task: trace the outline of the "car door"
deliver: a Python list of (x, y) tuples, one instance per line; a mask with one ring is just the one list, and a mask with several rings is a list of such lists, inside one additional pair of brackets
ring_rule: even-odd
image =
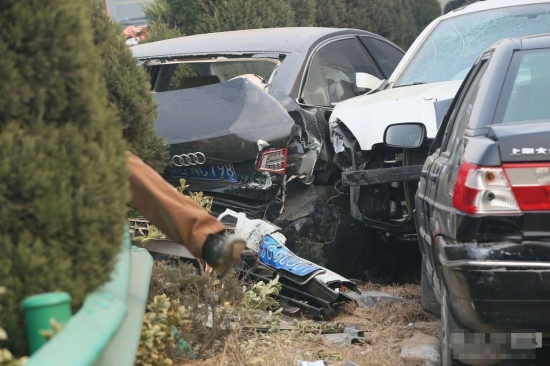
[[(306, 75), (299, 96), (298, 101), (304, 112), (303, 116), (309, 131), (318, 130), (323, 147), (321, 160), (327, 164), (331, 159), (328, 155), (326, 141), (329, 141), (328, 131), (328, 122), (334, 106), (341, 101), (360, 95), (355, 87), (355, 73), (360, 72), (368, 73), (380, 79), (384, 79), (384, 74), (362, 44), (354, 34), (329, 40), (318, 47), (311, 55), (307, 67)], [(319, 168), (324, 164), (317, 164)]]
[(454, 184), (458, 169), (457, 165), (462, 158), (465, 131), (469, 124), (472, 109), (485, 73), (490, 55), (488, 54), (479, 61), (472, 69), (456, 99), (456, 103), (449, 112), (449, 120), (439, 149), (439, 154), (428, 167), (425, 188), (425, 224), (427, 236), (431, 242), (432, 263), (436, 264), (437, 270), (437, 246), (434, 241), (441, 233), (453, 231), (445, 226), (453, 224), (448, 218), (450, 213), (454, 211), (452, 204), (452, 196), (454, 192)]
[[(480, 83), (486, 70), (487, 58), (482, 58), (471, 70), (458, 92), (446, 115), (430, 149), (430, 153), (423, 167), (416, 200), (417, 208), (417, 222), (419, 238), (422, 253), (426, 258), (426, 272), (432, 279), (432, 286), (439, 287), (435, 270), (437, 270), (437, 253), (434, 240), (442, 230), (441, 225), (447, 224), (446, 214), (453, 208), (436, 204), (438, 196), (447, 195), (447, 197), (453, 193), (449, 183), (453, 181), (453, 174), (455, 170), (456, 156), (460, 154), (463, 142), (464, 132), (468, 124), (473, 101), (477, 94)], [(447, 204), (453, 200), (446, 199)]]

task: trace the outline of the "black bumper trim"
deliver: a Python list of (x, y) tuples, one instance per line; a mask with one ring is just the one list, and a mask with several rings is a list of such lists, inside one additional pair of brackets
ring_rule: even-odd
[(517, 261), (502, 261), (480, 260), (469, 260), (447, 261), (440, 254), (439, 259), (442, 266), (448, 268), (492, 268), (499, 267), (497, 268), (522, 269), (550, 269), (550, 262), (543, 262), (527, 261), (523, 262)]
[(346, 172), (342, 173), (342, 185), (346, 187), (371, 185), (394, 182), (407, 181), (419, 181), (422, 173), (422, 165), (415, 165), (413, 166), (409, 166), (377, 169)]

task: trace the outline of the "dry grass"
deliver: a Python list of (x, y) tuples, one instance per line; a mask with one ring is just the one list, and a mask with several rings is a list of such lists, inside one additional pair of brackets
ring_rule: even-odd
[(354, 362), (359, 365), (378, 366), (420, 366), (423, 362), (402, 361), (399, 357), (402, 341), (418, 333), (437, 336), (439, 331), (438, 319), (423, 311), (420, 302), (420, 290), (418, 285), (386, 286), (367, 284), (361, 287), (373, 290), (382, 291), (405, 298), (408, 302), (398, 303), (381, 303), (371, 307), (360, 308), (351, 304), (342, 307), (342, 314), (334, 320), (367, 332), (366, 336), (370, 339), (370, 343), (354, 344), (350, 347), (326, 344), (321, 334), (288, 331), (269, 334), (236, 332), (228, 338), (223, 352), (207, 360), (191, 362), (185, 364), (202, 366), (237, 365), (295, 366), (299, 360), (313, 361), (323, 359), (333, 366), (343, 365), (347, 361)]

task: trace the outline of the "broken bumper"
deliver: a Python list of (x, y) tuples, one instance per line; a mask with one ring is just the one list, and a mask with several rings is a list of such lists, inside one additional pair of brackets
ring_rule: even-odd
[(498, 329), (550, 331), (550, 243), (546, 242), (502, 243), (480, 244), (449, 244), (439, 236), (436, 244), (439, 250), (439, 259), (443, 276), (449, 295), (449, 307), (457, 321), (468, 328), (489, 331)]
[(409, 181), (419, 181), (421, 176), (422, 169), (422, 165), (415, 165), (410, 166), (376, 169), (345, 172), (342, 175), (342, 185), (346, 187), (358, 186), (362, 186), (394, 182)]

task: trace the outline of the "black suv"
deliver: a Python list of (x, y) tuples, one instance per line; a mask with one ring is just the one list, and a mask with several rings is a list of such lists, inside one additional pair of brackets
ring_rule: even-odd
[[(424, 306), (433, 312), (442, 312), (442, 365), (451, 365), (454, 358), (471, 365), (493, 365), (503, 359), (524, 356), (538, 345), (550, 328), (550, 35), (501, 40), (486, 51), (471, 69), (442, 123), (423, 168), (416, 199), (416, 224), (423, 258), (422, 279), (422, 295)], [(426, 130), (422, 124), (407, 123), (388, 126), (384, 142), (391, 146), (410, 148), (419, 147), (423, 142)]]

